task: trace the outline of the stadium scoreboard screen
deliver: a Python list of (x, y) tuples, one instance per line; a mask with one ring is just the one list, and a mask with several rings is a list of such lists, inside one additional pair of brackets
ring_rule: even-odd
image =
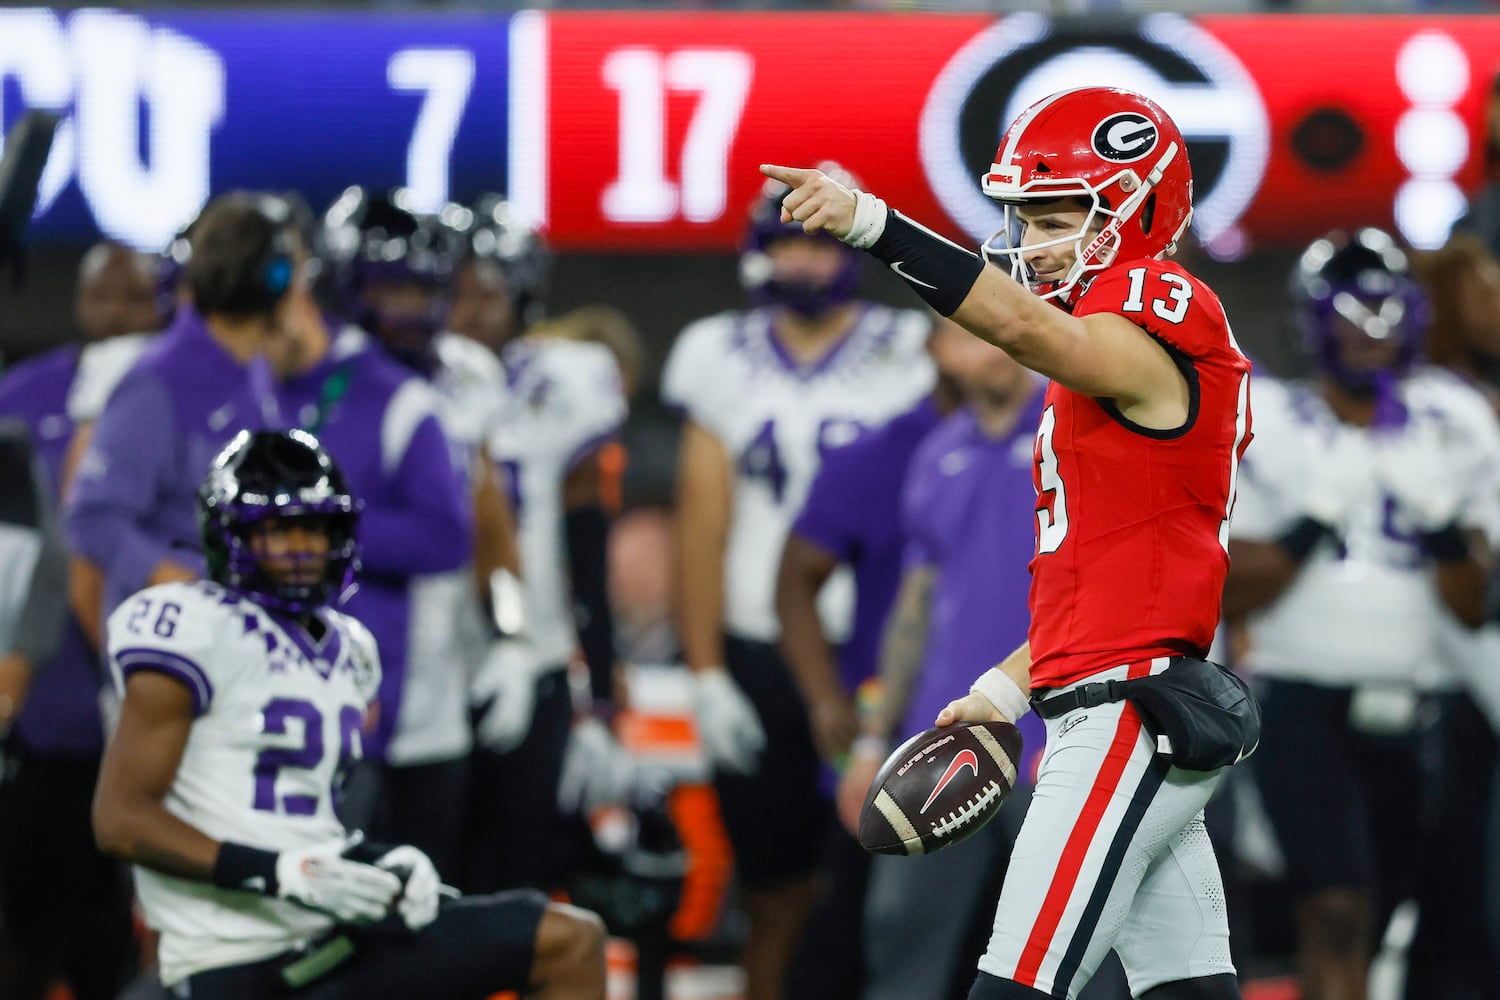
[(99, 231), (143, 248), (160, 249), (210, 195), (236, 188), (296, 189), (320, 207), (350, 184), (411, 188), (420, 207), (503, 189), (561, 250), (652, 252), (728, 251), (736, 245), (765, 160), (802, 165), (836, 159), (887, 200), (957, 236), (980, 241), (998, 228), (998, 211), (977, 190), (1005, 123), (1034, 98), (1068, 86), (1108, 83), (1142, 91), (1160, 102), (1184, 130), (1196, 174), (1196, 234), (1214, 253), (1231, 257), (1254, 245), (1293, 245), (1335, 225), (1394, 225), (1417, 247), (1439, 244), (1483, 175), (1486, 105), (1500, 60), (1500, 18), (1149, 15), (1137, 20), (1054, 20), (1039, 16), (794, 13), (376, 13), (57, 10), (0, 10), (0, 127), (31, 106), (64, 114), (41, 185), (34, 231), (38, 239), (86, 240)]

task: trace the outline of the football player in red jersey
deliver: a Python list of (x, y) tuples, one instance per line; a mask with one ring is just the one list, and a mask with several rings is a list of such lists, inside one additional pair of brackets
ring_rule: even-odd
[(1157, 104), (1126, 90), (1092, 87), (1053, 94), (1027, 109), (1008, 129), (982, 185), (1004, 207), (1007, 225), (978, 256), (912, 221), (869, 193), (849, 189), (812, 170), (766, 165), (762, 172), (793, 185), (783, 212), (810, 232), (826, 230), (885, 262), (933, 307), (1050, 379), (1035, 446), (1037, 548), (1032, 567), (1030, 640), (941, 712), (937, 724), (1019, 718), (1034, 703), (1048, 724), (1048, 746), (998, 906), (994, 932), (970, 996), (982, 1000), (1074, 999), (1109, 949), (1119, 952), (1134, 996), (1154, 1000), (1232, 1000), (1240, 995), (1230, 956), (1222, 883), (1201, 814), (1222, 772), (1182, 768), (1172, 746), (1148, 733), (1134, 705), (1106, 682), (1147, 677), (1205, 656), (1219, 615), (1238, 462), (1250, 437), (1249, 369), (1214, 293), (1168, 258), (1191, 218), (1191, 175), (1184, 139)]

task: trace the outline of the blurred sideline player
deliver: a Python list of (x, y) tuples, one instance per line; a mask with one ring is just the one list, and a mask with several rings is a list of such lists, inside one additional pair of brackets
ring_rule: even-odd
[(257, 195), (239, 191), (210, 201), (190, 228), (193, 253), (182, 274), (188, 301), (180, 305), (172, 323), (120, 380), (96, 422), (87, 448), (78, 462), (65, 505), (65, 526), (74, 561), (92, 564), (82, 571), (102, 573), (102, 595), (87, 587), (72, 590), (75, 612), (85, 625), (110, 613), (124, 597), (145, 585), (192, 579), (201, 573), (194, 524), (194, 492), (199, 477), (222, 445), (240, 429), (273, 426), (279, 422), (266, 352), (280, 334), (295, 268), (284, 220), (267, 216)]
[[(538, 324), (530, 331), (537, 336), (557, 337), (602, 345), (613, 354), (620, 376), (621, 393), (629, 409), (642, 386), (647, 363), (645, 346), (637, 329), (623, 311), (608, 304), (592, 304), (578, 307)], [(611, 519), (611, 536), (615, 521), (624, 511), (626, 496), (626, 476), (631, 468), (632, 451), (626, 429), (622, 428), (621, 434), (603, 445), (598, 452), (599, 482), (599, 502)], [(650, 462), (654, 460), (671, 461), (674, 456), (671, 449), (663, 450), (638, 437), (634, 439), (636, 456)], [(636, 470), (635, 479), (649, 478), (648, 466)]]
[(1423, 750), (1432, 737), (1418, 703), (1444, 679), (1431, 676), (1434, 635), (1442, 606), (1472, 629), (1484, 619), (1484, 569), (1497, 505), (1495, 470), (1500, 460), (1500, 433), (1483, 399), (1450, 375), (1415, 366), (1429, 308), (1400, 247), (1378, 228), (1316, 240), (1303, 254), (1292, 282), (1298, 317), (1318, 369), (1312, 380), (1264, 394), (1258, 410), (1260, 441), (1242, 473), (1225, 601), (1227, 616), (1248, 615), (1248, 663), (1260, 686), (1266, 723), (1255, 776), (1287, 861), (1287, 880), (1298, 901), (1299, 965), (1307, 996), (1333, 1000), (1364, 998), (1371, 953), (1394, 907), (1415, 890), (1424, 811), (1381, 808), (1392, 780), (1429, 790)]
[(1133, 995), (1151, 1000), (1232, 1000), (1240, 995), (1229, 952), (1222, 884), (1201, 813), (1224, 769), (1197, 771), (1175, 766), (1110, 680), (1152, 677), (1181, 657), (1202, 660), (1218, 625), (1236, 466), (1250, 437), (1249, 362), (1236, 346), (1221, 306), (1209, 288), (1166, 258), (1190, 222), (1192, 181), (1184, 139), (1159, 106), (1132, 91), (1088, 86), (1048, 96), (1025, 110), (1008, 128), (981, 186), (1003, 209), (1005, 227), (984, 246), (986, 257), (1010, 264), (1010, 275), (885, 205), (814, 170), (765, 165), (762, 171), (796, 186), (784, 203), (784, 217), (844, 239), (890, 265), (929, 305), (1051, 379), (1034, 447), (1037, 543), (1032, 569), (1029, 640), (939, 713), (937, 724), (1021, 718), (1034, 703), (1049, 726), (1034, 796), (1004, 880), (992, 936), (969, 996), (981, 1000), (1077, 996), (1112, 947), (1122, 959)]
[[(130, 898), (123, 868), (93, 845), (87, 814), (102, 738), (91, 652), (67, 614), (67, 557), (58, 531), (54, 487), (57, 455), (65, 441), (50, 441), (53, 461), (46, 464), (33, 450), (36, 422), (7, 415), (0, 423), (0, 629), (0, 996), (22, 1000), (42, 1000), (54, 979), (68, 985), (78, 1000), (112, 1000), (137, 964), (130, 917)], [(20, 369), (0, 384), (0, 407), (30, 406), (12, 394), (21, 384), (46, 385)], [(44, 399), (48, 406), (61, 404), (61, 392)]]
[(646, 367), (645, 348), (635, 327), (624, 313), (612, 305), (593, 304), (579, 307), (537, 324), (529, 331), (535, 335), (557, 337), (602, 345), (609, 349), (619, 369), (622, 393), (629, 402), (641, 386)]
[[(47, 981), (61, 975), (81, 1000), (113, 996), (123, 983), (133, 956), (129, 892), (120, 865), (97, 852), (87, 818), (104, 737), (98, 699), (98, 654), (74, 613), (69, 614), (55, 655), (27, 670), (29, 684), (10, 729), (6, 752), (12, 763), (0, 804), (0, 925), (14, 946), (0, 962), (0, 995), (22, 999), (44, 995)], [(44, 480), (44, 498), (53, 518), (61, 511), (66, 460), (76, 429), (73, 396), (87, 382), (102, 350), (160, 325), (154, 286), (155, 266), (152, 257), (107, 240), (90, 247), (79, 264), (74, 317), (84, 342), (71, 342), (7, 370), (0, 382), (0, 415), (24, 420)]]
[[(113, 273), (114, 306), (93, 311), (90, 319), (80, 310), (79, 325), (107, 320), (114, 332), (101, 339), (90, 338), (77, 358), (76, 373), (66, 393), (66, 416), (73, 430), (61, 463), (59, 497), (67, 497), (80, 460), (92, 440), (94, 424), (117, 385), (155, 338), (156, 334), (175, 319), (178, 296), (185, 294), (182, 281), (188, 243), (185, 228), (162, 255), (146, 255), (119, 246), (107, 265), (98, 269), (100, 279)], [(69, 583), (74, 608), (93, 608), (102, 604), (104, 581), (98, 567), (87, 559), (71, 560)], [(91, 644), (101, 646), (103, 619), (98, 613), (81, 623)], [(122, 270), (116, 255), (129, 254), (132, 266)], [(90, 266), (87, 255), (82, 266)]]
[[(1470, 629), (1450, 614), (1439, 613), (1437, 625), (1437, 658), (1460, 687), (1439, 700), (1440, 773), (1431, 835), (1419, 861), (1417, 930), (1408, 952), (1407, 996), (1463, 994), (1493, 1000), (1500, 997), (1500, 815), (1495, 810), (1500, 770), (1500, 646), (1500, 575), (1492, 552), (1489, 569), (1487, 620), (1479, 629)], [(1500, 268), (1500, 261), (1471, 233), (1455, 232), (1441, 250), (1415, 255), (1413, 266), (1428, 293), (1433, 317), (1424, 345), (1426, 358), (1481, 392), (1500, 420)]]
[[(1451, 839), (1424, 856), (1424, 884), (1453, 899), (1442, 920), (1419, 925), (1408, 962), (1420, 966), (1430, 961), (1447, 961), (1500, 987), (1500, 836), (1500, 672), (1493, 668), (1500, 660), (1500, 561), (1492, 560), (1489, 585), (1490, 618), (1478, 631), (1466, 628), (1449, 616), (1439, 616), (1438, 653), (1445, 666), (1466, 682), (1468, 700), (1454, 704), (1444, 736), (1443, 807), (1436, 826)], [(1482, 392), (1500, 419), (1500, 260), (1473, 234), (1455, 232), (1443, 248), (1416, 257), (1416, 266), (1431, 299), (1433, 316), (1425, 354), (1432, 363), (1447, 369)], [(1489, 873), (1483, 883), (1473, 878), (1476, 869)], [(1490, 788), (1489, 797), (1473, 795), (1474, 788)]]
[(360, 755), (381, 666), (369, 631), (328, 605), (351, 584), (358, 559), (359, 506), (327, 453), (305, 431), (241, 433), (205, 475), (199, 501), (210, 581), (157, 585), (131, 597), (109, 621), (110, 667), (124, 698), (119, 725), (106, 752), (93, 815), (99, 843), (135, 864), (137, 889), (149, 923), (160, 932), (160, 974), (171, 995), (198, 1000), (294, 995), (312, 997), (475, 997), (506, 989), (568, 1000), (604, 997), (603, 932), (593, 915), (528, 892), (445, 900), (438, 873), (426, 855), (413, 846), (381, 846), (348, 834), (334, 811), (344, 776)]
[[(827, 237), (810, 237), (778, 218), (785, 186), (770, 182), (753, 205), (740, 271), (755, 308), (703, 318), (683, 330), (672, 348), (662, 379), (662, 398), (687, 414), (679, 454), (676, 596), (683, 655), (695, 678), (700, 739), (710, 760), (749, 921), (744, 959), (750, 1000), (773, 1000), (798, 987), (784, 981), (818, 888), (830, 810), (818, 787), (818, 757), (802, 700), (779, 651), (775, 598), (777, 566), (785, 537), (826, 452), (852, 441), (861, 426), (876, 426), (909, 409), (933, 387), (933, 368), (923, 349), (931, 323), (924, 314), (855, 301), (859, 255)], [(830, 639), (841, 642), (849, 625), (850, 582), (843, 574), (822, 592)]]
[[(806, 705), (813, 739), (824, 766), (821, 784), (831, 796), (836, 768), (844, 766), (856, 728), (854, 692), (875, 675), (879, 639), (900, 580), (902, 538), (899, 523), (900, 488), (909, 460), (921, 440), (958, 402), (957, 355), (972, 337), (960, 328), (939, 319), (926, 343), (939, 373), (933, 391), (909, 410), (826, 455), (788, 534), (777, 573), (776, 604), (782, 654)], [(842, 825), (829, 823), (826, 881), (816, 902), (795, 965), (799, 990), (827, 997), (858, 996), (861, 975), (861, 915), (871, 857)], [(852, 571), (854, 586), (852, 623), (845, 641), (836, 648), (826, 636), (818, 609), (818, 594), (842, 563)]]
[[(484, 661), (470, 693), (478, 714), (470, 822), (469, 886), (482, 890), (525, 885), (554, 890), (563, 884), (568, 858), (559, 806), (576, 812), (624, 794), (625, 760), (607, 727), (613, 713), (615, 656), (612, 617), (607, 598), (607, 515), (601, 502), (599, 449), (616, 435), (627, 413), (618, 368), (610, 350), (598, 344), (528, 334), (543, 313), (551, 256), (538, 235), (516, 217), (503, 197), (488, 194), (473, 205), (466, 228), (448, 329), (499, 356), (507, 376), (507, 394), (484, 450), (504, 475), (519, 531), (527, 643), (505, 646)], [(579, 648), (589, 669), (589, 705), (577, 726), (567, 667)], [(574, 771), (564, 778), (565, 761)]]
[(76, 431), (64, 464), (66, 485), (87, 442), (89, 426), (102, 411), (116, 385), (154, 339), (155, 334), (174, 319), (188, 244), (185, 229), (161, 255), (142, 253), (108, 241), (98, 244), (85, 255), (80, 268), (80, 294), (87, 274), (97, 286), (102, 302), (86, 305), (80, 300), (77, 313), (79, 326), (87, 338), (77, 358), (77, 373), (67, 394), (67, 411)]
[[(861, 683), (875, 676), (880, 638), (900, 581), (903, 542), (899, 522), (901, 484), (911, 458), (924, 437), (958, 406), (962, 392), (957, 364), (968, 333), (940, 318), (926, 341), (938, 374), (934, 390), (909, 410), (826, 455), (787, 537), (778, 569), (776, 599), (782, 653), (807, 706), (814, 741), (825, 764), (838, 766), (857, 733), (854, 693)], [(816, 602), (823, 586), (844, 563), (852, 568), (854, 577), (854, 615), (848, 637), (837, 647), (824, 633)]]
[[(364, 502), (359, 585), (341, 609), (367, 626), (375, 638), (383, 661), (379, 717), (365, 744), (366, 756), (385, 763), (377, 807), (363, 771), (342, 818), (351, 825), (384, 824), (390, 838), (415, 844), (447, 871), (456, 864), (464, 758), (468, 751), (461, 693), (466, 670), (460, 658), (424, 650), (416, 638), (424, 627), (453, 630), (453, 616), (428, 611), (418, 598), (429, 580), (456, 574), (471, 559), (473, 520), (438, 413), (438, 397), (424, 375), (397, 360), (383, 347), (389, 320), (362, 296), (384, 285), (424, 281), (401, 254), (404, 217), (377, 196), (345, 193), (317, 229), (306, 207), (289, 202), (304, 236), (303, 257), (314, 242), (324, 254), (316, 262), (343, 315), (321, 312), (307, 284), (300, 284), (290, 310), (286, 343), (279, 355), (281, 410), (289, 422), (318, 436)], [(403, 751), (414, 733), (436, 734), (421, 755)]]
[(670, 512), (660, 507), (644, 506), (627, 511), (612, 525), (609, 547), (609, 590), (622, 659), (628, 663), (662, 664), (670, 662), (680, 648), (673, 629), (671, 601), (674, 528)]
[(1413, 263), (1430, 295), (1433, 316), (1424, 354), (1432, 364), (1450, 370), (1482, 392), (1500, 414), (1500, 259), (1472, 234), (1456, 232), (1441, 249), (1418, 255)]
[[(74, 317), (85, 342), (67, 345), (43, 356), (51, 364), (39, 369), (40, 358), (26, 363), (31, 378), (66, 375), (61, 420), (48, 418), (47, 451), (61, 446), (53, 488), (60, 498), (66, 497), (79, 459), (88, 446), (94, 422), (115, 386), (149, 343), (153, 332), (169, 322), (171, 311), (162, 309), (156, 279), (159, 269), (154, 258), (108, 240), (91, 247), (80, 262)], [(70, 570), (71, 603), (78, 609), (98, 607), (103, 602), (103, 578), (97, 566), (87, 560), (73, 560)], [(103, 621), (97, 611), (78, 622), (90, 644), (98, 645)], [(34, 396), (35, 405), (42, 406), (57, 386), (44, 387), (42, 396)]]
[(1395, 905), (1413, 892), (1426, 808), (1385, 809), (1392, 781), (1431, 798), (1423, 759), (1433, 734), (1419, 709), (1422, 695), (1452, 682), (1432, 674), (1434, 637), (1442, 607), (1472, 629), (1484, 619), (1484, 575), (1496, 523), (1500, 436), (1493, 415), (1477, 393), (1447, 373), (1415, 366), (1429, 310), (1404, 253), (1387, 233), (1369, 228), (1314, 241), (1302, 255), (1292, 284), (1298, 318), (1317, 367), (1313, 379), (1263, 394), (1257, 406), (1257, 446), (1242, 469), (1225, 600), (1227, 617), (1248, 616), (1248, 665), (1258, 681), (1264, 713), (1262, 750), (1253, 770), (1287, 864), (1287, 881), (1297, 899), (1298, 960), (1305, 994), (1313, 1000), (1363, 1000), (1371, 954)]
[[(919, 443), (904, 469), (894, 526), (905, 544), (904, 569), (898, 570), (898, 592), (879, 647), (879, 679), (862, 695), (858, 738), (839, 784), (838, 807), (842, 824), (852, 833), (876, 770), (896, 743), (926, 728), (957, 687), (1003, 657), (1024, 639), (1027, 625), (1024, 600), (1034, 539), (1029, 517), (1034, 501), (1030, 472), (1032, 438), (1041, 407), (1042, 387), (1029, 372), (998, 349), (944, 321), (963, 338), (949, 347), (949, 369), (956, 371), (967, 402)], [(968, 954), (976, 915), (984, 927), (1009, 847), (1024, 815), (1032, 769), (1045, 737), (1041, 725), (1022, 723), (1027, 751), (1019, 770), (1018, 784), (1001, 816), (984, 833), (950, 850), (922, 858), (874, 858), (865, 908), (865, 1000), (922, 994), (940, 998), (966, 995), (977, 950)], [(857, 509), (859, 493), (844, 496), (845, 509)]]

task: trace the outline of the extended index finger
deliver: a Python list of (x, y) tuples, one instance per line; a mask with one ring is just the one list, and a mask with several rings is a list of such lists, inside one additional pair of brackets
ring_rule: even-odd
[(772, 164), (761, 164), (760, 169), (764, 175), (787, 184), (795, 188), (799, 186), (819, 173), (815, 168), (799, 168), (783, 166)]

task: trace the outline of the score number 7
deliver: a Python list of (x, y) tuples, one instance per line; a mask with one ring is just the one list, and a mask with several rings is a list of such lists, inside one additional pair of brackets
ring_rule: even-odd
[(449, 199), (449, 169), (453, 143), (473, 86), (475, 75), (475, 56), (470, 50), (458, 48), (410, 48), (395, 52), (387, 63), (387, 82), (397, 92), (425, 94), (415, 121), (407, 151), (406, 187), (412, 192), (418, 211), (434, 211)]

